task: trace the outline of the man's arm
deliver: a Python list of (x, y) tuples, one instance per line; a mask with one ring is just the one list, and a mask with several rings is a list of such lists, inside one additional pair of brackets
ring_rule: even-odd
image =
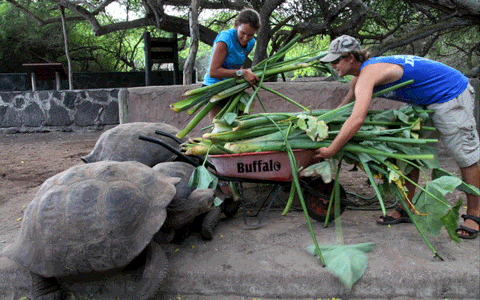
[(355, 98), (355, 104), (351, 115), (343, 125), (339, 133), (329, 147), (322, 147), (316, 151), (315, 159), (317, 160), (330, 158), (338, 152), (358, 131), (363, 124), (369, 109), (372, 99), (373, 90), (375, 86), (381, 85), (393, 82), (399, 79), (403, 74), (403, 68), (400, 66), (392, 64), (380, 63), (366, 66), (361, 71), (356, 81), (354, 90)]
[(350, 86), (349, 90), (344, 99), (340, 104), (338, 107), (340, 107), (348, 104), (354, 101), (355, 99), (355, 92), (354, 92), (357, 80), (358, 80), (358, 77), (356, 76), (354, 77), (353, 77), (350, 83)]

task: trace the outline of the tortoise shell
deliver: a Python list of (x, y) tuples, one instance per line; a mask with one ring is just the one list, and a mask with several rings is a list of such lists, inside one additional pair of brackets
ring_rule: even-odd
[(73, 167), (46, 180), (26, 210), (20, 233), (15, 243), (3, 252), (7, 257), (31, 271), (45, 277), (58, 277), (75, 274), (109, 270), (127, 265), (149, 244), (154, 234), (158, 232), (166, 218), (166, 209), (176, 192), (175, 186), (178, 182), (178, 178), (167, 177), (138, 162), (120, 162), (104, 161)]
[(176, 155), (169, 150), (157, 144), (139, 139), (140, 135), (162, 140), (166, 143), (178, 150), (180, 149), (179, 143), (171, 138), (156, 134), (155, 131), (158, 130), (174, 136), (180, 131), (176, 127), (163, 123), (134, 122), (118, 125), (104, 132), (97, 141), (93, 149), (88, 155), (81, 157), (82, 162), (89, 163), (108, 160), (119, 161), (137, 161), (151, 167), (158, 163), (175, 159)]

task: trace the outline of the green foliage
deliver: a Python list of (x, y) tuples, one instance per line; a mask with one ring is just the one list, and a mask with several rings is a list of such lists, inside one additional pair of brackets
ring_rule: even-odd
[[(374, 243), (360, 243), (362, 244), (348, 245), (329, 245), (319, 246), (323, 257), (324, 257), (327, 269), (336, 277), (349, 289), (363, 276), (368, 264), (368, 257), (366, 253), (371, 251), (374, 247)], [(315, 246), (313, 245), (306, 248), (306, 251), (313, 255), (317, 255), (315, 252)]]
[[(40, 26), (32, 19), (25, 17), (23, 13), (13, 7), (10, 3), (0, 2), (0, 62), (0, 72), (8, 73), (23, 72), (22, 63), (53, 62), (67, 63), (64, 46), (62, 24), (58, 22)], [(86, 22), (68, 22), (67, 26), (69, 50), (72, 58), (72, 68), (74, 72), (97, 71), (127, 71), (136, 70), (144, 67), (142, 36), (144, 29), (136, 29), (125, 31), (118, 31), (104, 36), (94, 37), (91, 26)], [(39, 17), (44, 19), (55, 18), (60, 18), (60, 13), (56, 4), (49, 1), (20, 1), (24, 6), (32, 11)], [(101, 23), (108, 23), (111, 19), (106, 15), (100, 18)], [(70, 10), (65, 11), (67, 17), (72, 15)]]
[[(60, 23), (47, 25), (40, 27), (31, 19), (24, 18), (22, 14), (8, 3), (0, 1), (0, 72), (10, 73), (19, 72), (23, 72), (22, 63), (38, 62), (40, 57), (44, 61), (57, 61), (64, 53), (62, 48), (63, 44), (62, 39), (57, 38), (62, 36), (62, 29)], [(47, 7), (38, 7), (38, 12), (41, 16)]]
[(209, 172), (206, 167), (202, 165), (202, 166), (197, 167), (192, 174), (189, 181), (189, 186), (196, 186), (197, 189), (215, 189), (218, 183), (218, 178)]
[(444, 176), (427, 183), (424, 190), (418, 193), (413, 200), (415, 203), (415, 208), (421, 213), (426, 215), (413, 215), (417, 222), (424, 232), (435, 237), (439, 234), (443, 224), (441, 220), (449, 211), (453, 207), (445, 200), (445, 195), (454, 191), (455, 188), (460, 185), (462, 181), (455, 176)]

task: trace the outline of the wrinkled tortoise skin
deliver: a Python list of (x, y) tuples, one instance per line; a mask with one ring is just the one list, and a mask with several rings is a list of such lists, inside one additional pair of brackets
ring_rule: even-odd
[(166, 176), (177, 178), (180, 178), (180, 182), (176, 186), (176, 193), (167, 209), (168, 214), (164, 226), (165, 228), (174, 229), (178, 229), (190, 223), (198, 216), (209, 211), (212, 207), (215, 196), (215, 191), (212, 189), (196, 189), (195, 186), (191, 187), (188, 183), (192, 173), (196, 167), (184, 162), (164, 162), (158, 164), (153, 167), (154, 170)]

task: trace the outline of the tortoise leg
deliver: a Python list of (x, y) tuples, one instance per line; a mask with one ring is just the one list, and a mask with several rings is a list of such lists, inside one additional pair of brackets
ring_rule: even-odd
[(203, 219), (201, 231), (201, 235), (204, 239), (211, 240), (213, 237), (214, 232), (220, 220), (222, 211), (220, 206), (216, 207), (212, 207), (205, 215), (205, 218)]
[(236, 201), (232, 198), (226, 198), (222, 204), (223, 210), (223, 212), (227, 218), (231, 218), (235, 216), (238, 212), (239, 208), (239, 201)]
[(160, 245), (153, 241), (146, 247), (146, 259), (144, 268), (140, 278), (139, 279), (137, 286), (135, 298), (136, 299), (144, 300), (152, 298), (159, 290), (161, 285), (167, 274), (169, 265), (168, 259), (164, 251)]
[(34, 273), (30, 272), (32, 281), (32, 295), (34, 300), (62, 300), (64, 299), (61, 288), (58, 282), (55, 277), (47, 278)]

